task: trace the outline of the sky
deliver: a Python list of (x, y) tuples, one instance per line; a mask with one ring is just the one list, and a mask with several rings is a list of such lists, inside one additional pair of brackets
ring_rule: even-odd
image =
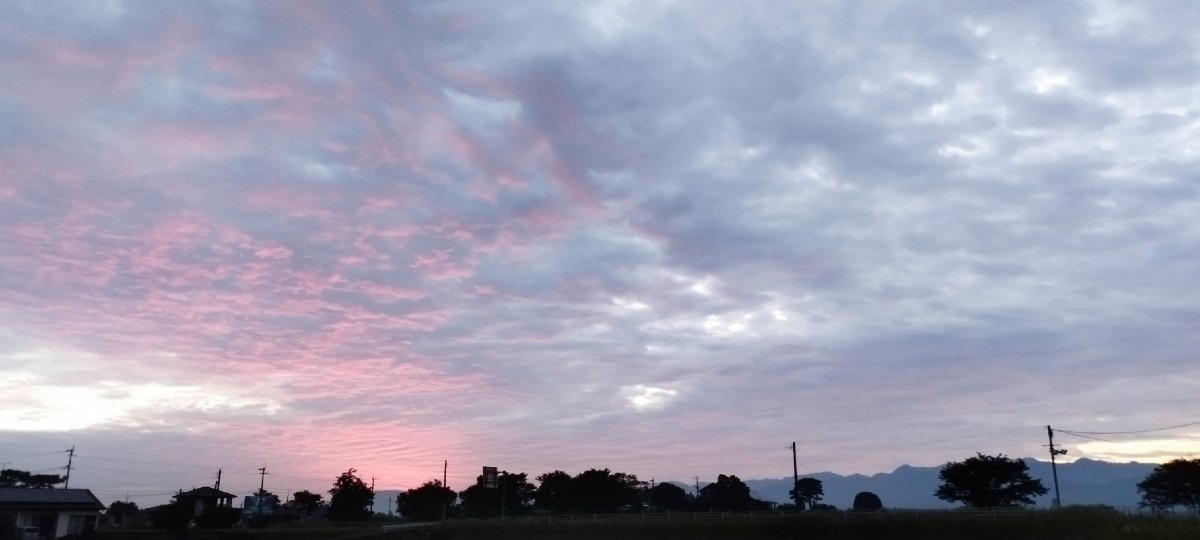
[[(1137, 431), (1200, 421), (1200, 4), (1193, 2), (688, 1), (502, 2), (113, 2), (5, 2), (0, 12), (0, 462), (25, 471), (60, 472), (73, 446), (71, 487), (89, 487), (103, 499), (160, 503), (177, 490), (213, 484), (220, 468), (225, 491), (324, 489), (350, 467), (381, 489), (407, 489), (447, 473), (451, 488), (463, 489), (485, 465), (532, 474), (606, 467), (650, 480), (788, 477), (794, 440), (801, 472), (876, 473), (905, 464), (930, 466), (982, 453), (1045, 457), (1046, 426), (1090, 433)], [(1200, 425), (1140, 434), (1057, 437), (1074, 458), (1157, 461), (1200, 455)]]

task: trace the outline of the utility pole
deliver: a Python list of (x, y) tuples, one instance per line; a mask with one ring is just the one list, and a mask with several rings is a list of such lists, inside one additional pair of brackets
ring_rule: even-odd
[[(448, 460), (444, 460), (442, 489), (448, 489), (447, 482)], [(442, 521), (444, 522), (446, 518), (447, 504), (443, 502), (441, 517)]]
[(501, 493), (501, 517), (502, 523), (506, 516), (506, 488), (508, 472), (506, 471), (500, 471)]
[(69, 451), (68, 449), (69, 457), (68, 463), (66, 467), (66, 473), (64, 481), (64, 489), (68, 489), (69, 487), (70, 474), (72, 469), (73, 457), (75, 451), (75, 447), (73, 446)]
[(265, 465), (259, 469), (260, 475), (260, 488), (257, 499), (257, 512), (260, 516), (262, 513), (263, 494), (265, 493), (265, 476), (267, 472)]
[(1054, 433), (1050, 425), (1046, 425), (1049, 442), (1048, 445), (1051, 459), (1053, 479), (1055, 488), (1055, 493), (1054, 506), (1057, 510), (1061, 508), (1061, 495), (1059, 489), (1059, 485), (1056, 466), (1056, 456), (1066, 454), (1068, 450), (1062, 449), (1056, 449), (1054, 442)]
[(220, 489), (222, 474), (222, 469), (219, 469), (218, 472), (215, 484), (214, 489), (219, 491)]
[[(797, 447), (796, 442), (792, 441), (791, 448), (793, 456), (793, 467), (794, 475), (793, 492), (794, 494), (798, 484)], [(802, 510), (800, 505), (798, 493), (794, 497), (794, 502), (798, 513)]]
[(697, 475), (695, 478), (695, 483), (696, 497), (699, 498), (700, 494), (700, 489), (699, 478)]

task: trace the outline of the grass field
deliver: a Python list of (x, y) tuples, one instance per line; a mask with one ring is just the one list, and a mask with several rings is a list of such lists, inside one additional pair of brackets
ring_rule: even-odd
[(377, 538), (383, 540), (580, 540), (622, 539), (641, 540), (717, 540), (738, 539), (761, 540), (792, 539), (801, 540), (1200, 540), (1200, 519), (1168, 519), (1132, 516), (1100, 511), (1042, 512), (990, 515), (983, 514), (881, 514), (873, 516), (811, 517), (776, 516), (770, 519), (709, 521), (640, 522), (635, 514), (618, 521), (591, 520), (535, 519), (520, 521), (460, 521), (438, 527), (383, 533), (380, 527), (390, 522), (369, 522), (341, 525), (280, 526), (263, 529), (236, 529), (220, 531), (192, 531), (188, 536), (176, 536), (156, 531), (102, 531), (102, 540), (172, 540), (180, 537), (195, 540), (350, 540)]
[(1160, 520), (1128, 518), (1109, 519), (1053, 518), (1040, 517), (1033, 519), (1008, 519), (993, 521), (969, 519), (850, 521), (799, 520), (767, 522), (652, 524), (648, 525), (621, 523), (575, 524), (556, 526), (503, 526), (491, 524), (485, 526), (445, 528), (420, 534), (388, 536), (387, 538), (427, 538), (431, 540), (580, 540), (622, 539), (649, 540), (715, 539), (895, 540), (1200, 540), (1200, 521)]

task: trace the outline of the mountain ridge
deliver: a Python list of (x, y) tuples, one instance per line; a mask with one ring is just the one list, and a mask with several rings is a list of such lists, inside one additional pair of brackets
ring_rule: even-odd
[[(891, 472), (875, 473), (869, 476), (857, 473), (845, 475), (829, 472), (822, 472), (800, 475), (821, 480), (825, 494), (822, 502), (840, 508), (849, 508), (857, 492), (868, 491), (878, 494), (888, 508), (935, 509), (953, 508), (959, 505), (937, 499), (933, 494), (939, 484), (938, 477), (942, 465), (928, 467), (901, 465)], [(1058, 464), (1059, 485), (1064, 505), (1105, 505), (1123, 508), (1137, 506), (1141, 499), (1135, 485), (1148, 475), (1158, 464), (1134, 462), (1118, 463), (1081, 458), (1073, 462)], [(792, 481), (791, 476), (777, 479), (763, 479), (743, 480), (756, 498), (782, 503), (789, 502), (788, 495)], [(1050, 462), (1027, 457), (1021, 459), (1029, 468), (1030, 477), (1041, 480), (1050, 493), (1036, 499), (1036, 506), (1049, 507), (1053, 505), (1054, 485)], [(680, 486), (690, 486), (677, 481)]]

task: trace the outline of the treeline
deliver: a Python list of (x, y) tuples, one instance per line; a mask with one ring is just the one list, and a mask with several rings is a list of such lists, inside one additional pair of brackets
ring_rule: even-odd
[[(531, 481), (527, 474), (501, 472), (492, 482), (486, 483), (482, 475), (477, 478), (476, 483), (460, 491), (444, 486), (440, 480), (432, 480), (398, 495), (396, 509), (402, 516), (418, 521), (434, 520), (449, 517), (479, 518), (528, 515), (532, 513), (551, 514), (601, 514), (644, 511), (729, 511), (733, 512), (770, 510), (776, 507), (775, 503), (754, 498), (748, 486), (735, 475), (718, 475), (717, 480), (692, 493), (673, 483), (660, 483), (641, 481), (634, 475), (606, 469), (588, 469), (573, 476), (560, 470), (540, 474)], [(809, 501), (814, 508), (820, 497), (820, 480), (806, 478), (808, 486), (815, 486), (815, 492), (802, 494), (801, 501)]]
[(37, 474), (26, 471), (6, 468), (0, 471), (0, 488), (18, 488), (41, 489), (51, 489), (58, 484), (64, 483), (65, 477), (53, 474)]

